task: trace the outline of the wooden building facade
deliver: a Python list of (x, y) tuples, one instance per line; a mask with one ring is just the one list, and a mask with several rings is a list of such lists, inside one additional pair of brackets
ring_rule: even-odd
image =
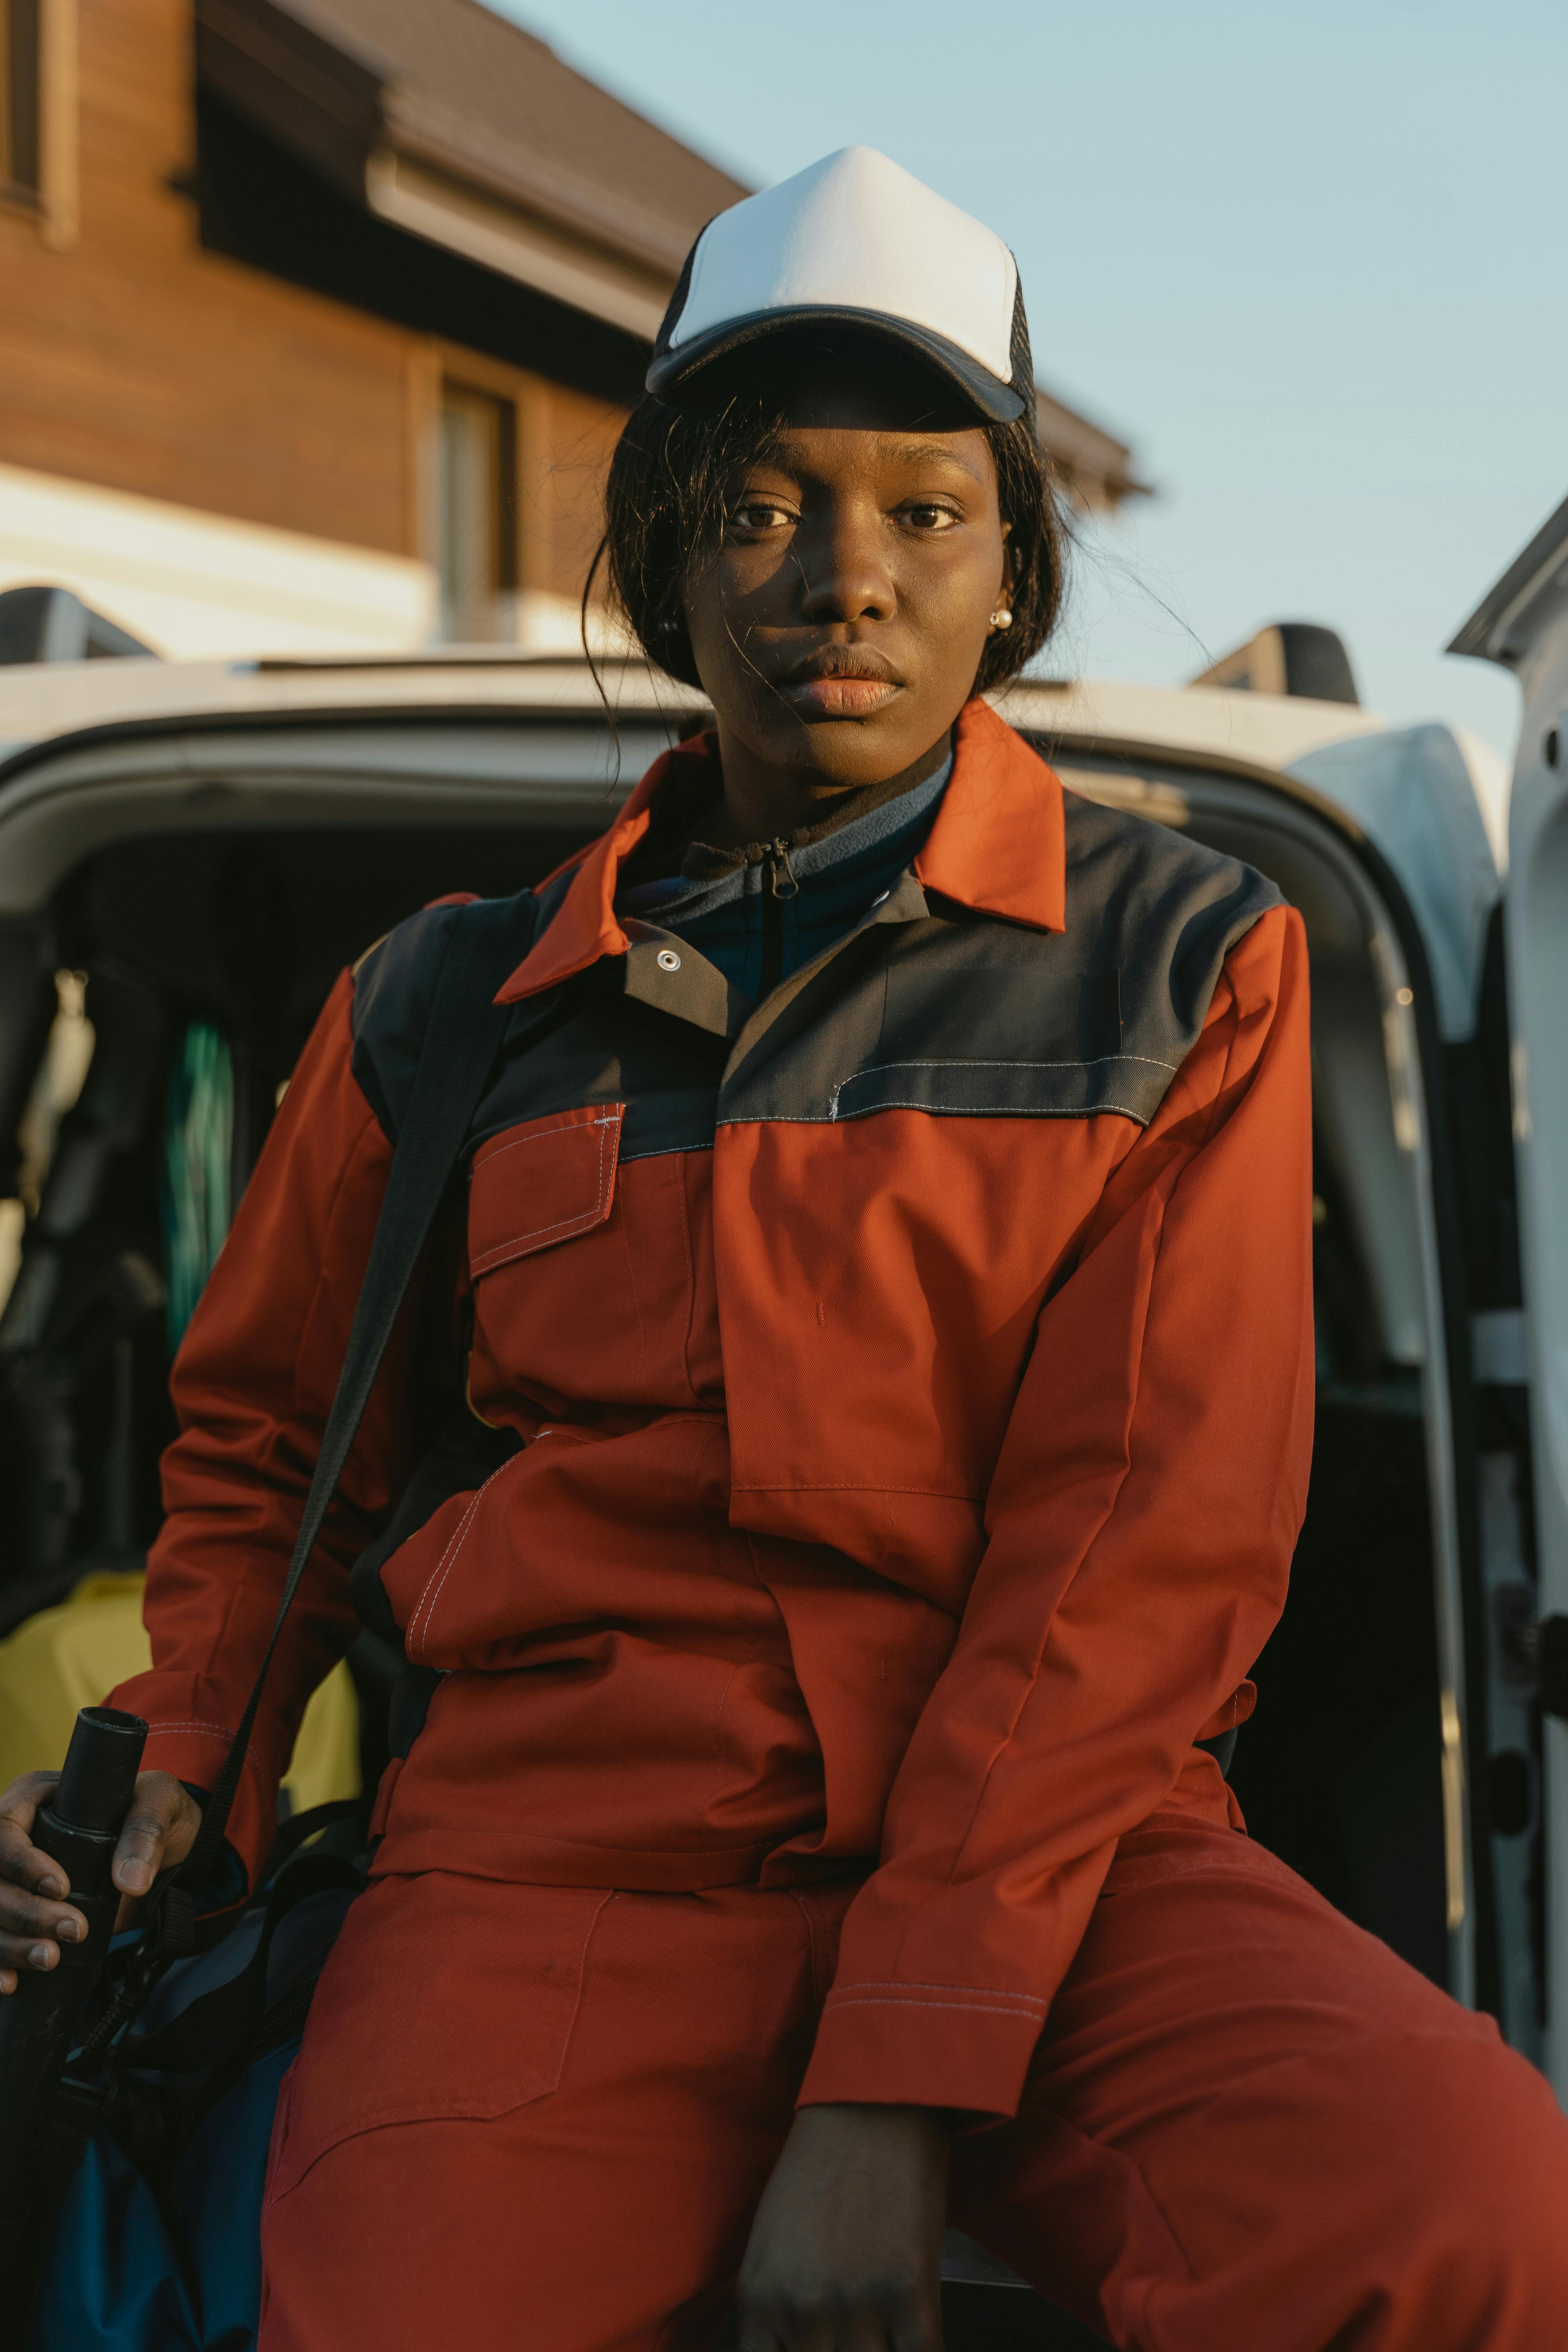
[[(545, 45), (469, 0), (0, 0), (0, 585), (58, 581), (158, 651), (181, 656), (401, 649), (438, 637), (563, 646), (595, 539), (601, 474), (685, 251), (706, 219), (746, 192), (727, 175), (563, 65)], [(1125, 447), (1042, 394), (1041, 429), (1080, 505), (1104, 509), (1136, 488)]]

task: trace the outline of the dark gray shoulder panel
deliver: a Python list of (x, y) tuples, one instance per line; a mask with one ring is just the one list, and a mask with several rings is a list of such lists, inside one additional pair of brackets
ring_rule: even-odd
[(1174, 828), (1108, 808), (1066, 791), (1068, 939), (1078, 940), (1089, 968), (1114, 966), (1120, 973), (1121, 1054), (1152, 1068), (1177, 1068), (1201, 1033), (1226, 954), (1264, 914), (1283, 903), (1279, 889), (1255, 869), (1192, 840)]
[(1079, 1118), (1111, 1112), (1147, 1125), (1202, 1028), (1226, 952), (1280, 897), (1260, 875), (1165, 827), (1067, 794), (1067, 929), (1058, 935), (978, 912), (931, 895), (922, 917), (864, 932), (783, 1008), (762, 1045), (730, 1071), (721, 1099), (720, 1119), (846, 1120), (900, 1107), (947, 1115)]
[[(353, 1075), (390, 1140), (395, 1143), (410, 1097), (435, 993), (453, 925), (463, 916), (463, 906), (447, 904), (425, 908), (405, 919), (359, 960), (353, 974)], [(521, 962), (535, 933), (535, 900), (525, 891), (515, 899), (518, 932), (517, 959)]]

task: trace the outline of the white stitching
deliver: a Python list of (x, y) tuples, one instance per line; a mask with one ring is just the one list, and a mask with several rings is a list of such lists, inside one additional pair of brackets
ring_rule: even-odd
[[(611, 1118), (587, 1123), (599, 1130), (595, 1200), (593, 1211), (521, 1233), (483, 1253), (481, 1258), (473, 1261), (473, 1271), (479, 1271), (485, 1260), (494, 1258), (500, 1252), (512, 1248), (521, 1241), (538, 1240), (547, 1234), (566, 1228), (582, 1228), (598, 1220), (605, 1207), (605, 1155), (607, 1131), (612, 1127), (619, 1128), (619, 1113)], [(572, 1132), (569, 1128), (561, 1128), (549, 1132)], [(499, 1150), (493, 1157), (498, 1158), (503, 1154)], [(516, 1147), (505, 1146), (503, 1150)], [(541, 1139), (534, 1138), (519, 1140)]]
[(979, 1504), (986, 1500), (985, 1496), (967, 1494), (959, 1490), (930, 1489), (920, 1486), (892, 1486), (878, 1482), (840, 1482), (806, 1484), (798, 1480), (770, 1485), (732, 1484), (731, 1491), (735, 1493), (888, 1493)]
[[(932, 1991), (966, 1996), (972, 1992), (984, 1998), (1019, 2002), (1045, 2011), (1048, 2004), (1042, 1998), (1016, 1993), (997, 1988), (965, 1988), (946, 1984), (908, 1980), (908, 1990), (914, 1991)], [(859, 1980), (833, 1998), (871, 1997), (883, 1992), (900, 1993), (907, 1988), (900, 1980)]]
[[(491, 1264), (524, 1242), (537, 1242), (549, 1234), (587, 1229), (603, 1218), (606, 1202), (605, 1158), (607, 1129), (620, 1127), (619, 1110), (610, 1117), (580, 1124), (581, 1129), (596, 1128), (599, 1131), (595, 1201), (592, 1210), (535, 1228), (526, 1230), (488, 1248), (470, 1260), (470, 1270), (476, 1276), (489, 1269)], [(497, 1159), (520, 1144), (574, 1130), (565, 1123), (500, 1147), (489, 1159)], [(489, 1160), (481, 1164), (488, 1168)]]
[[(447, 1548), (432, 1568), (419, 1594), (405, 1630), (405, 1644), (412, 1658), (416, 1643), (418, 1621), (431, 1590), (452, 1552), (453, 1546), (459, 1542), (478, 1508), (488, 1478), (473, 1495)], [(499, 1469), (491, 1476), (500, 1475)]]
[[(1097, 1103), (1087, 1106), (1062, 1108), (1019, 1105), (954, 1105), (896, 1098), (871, 1103), (865, 1111), (855, 1110), (846, 1116), (857, 1118), (874, 1116), (889, 1108), (906, 1108), (925, 1112), (934, 1117), (984, 1115), (1001, 1115), (1019, 1118), (1086, 1119), (1109, 1112), (1124, 1115), (1142, 1128), (1147, 1127), (1152, 1115), (1118, 1103)], [(813, 1114), (741, 1112), (717, 1118), (716, 1127), (731, 1125), (771, 1126), (781, 1124), (835, 1124), (837, 1113), (831, 1106), (826, 1112)]]
[(890, 1103), (873, 1103), (869, 1110), (851, 1110), (847, 1116), (853, 1119), (874, 1118), (876, 1110), (930, 1110), (939, 1118), (976, 1115), (980, 1118), (1007, 1118), (1011, 1114), (1021, 1119), (1097, 1119), (1104, 1110), (1114, 1110), (1125, 1119), (1134, 1119), (1138, 1127), (1148, 1127), (1144, 1115), (1128, 1103), (1092, 1103), (1084, 1110), (1020, 1110), (1017, 1103), (909, 1103), (898, 1098)]
[(1021, 2010), (1000, 2008), (979, 2002), (920, 2000), (890, 2001), (880, 1996), (839, 1996), (830, 1995), (824, 2013), (844, 2006), (861, 2005), (879, 2005), (955, 2010), (966, 2014), (994, 2014), (1018, 2021), (1037, 2024), (1039, 2021)]
[(411, 1656), (416, 1643), (423, 1654), (424, 1634), (416, 1634), (419, 1620), (428, 1600), (432, 1610), (446, 1571), (456, 1556), (476, 1515), (488, 1486), (510, 1464), (501, 1464), (475, 1491), (446, 1549), (430, 1571), (409, 1620), (405, 1639)]
[(1026, 1117), (1086, 1118), (1109, 1112), (1127, 1116), (1142, 1126), (1149, 1123), (1142, 1111), (1116, 1102), (1100, 1102), (1081, 1108), (1037, 1110), (1016, 1105), (969, 1104), (959, 1106), (936, 1105), (910, 1098), (888, 1098), (869, 1107), (867, 1112), (851, 1111), (849, 1117), (869, 1116), (879, 1110), (900, 1108), (928, 1111), (935, 1115), (1008, 1115)]
[(500, 1145), (477, 1164), (476, 1172), (511, 1150), (577, 1128), (618, 1124), (622, 1114), (619, 1107), (614, 1107), (604, 1118), (584, 1122), (564, 1116), (550, 1127), (538, 1129), (532, 1133), (514, 1138), (511, 1141)]
[[(1075, 1062), (1041, 1062), (952, 1057), (900, 1061), (892, 1064), (869, 1066), (836, 1084), (830, 1096), (826, 1123), (841, 1123), (840, 1097), (847, 1087), (872, 1076), (901, 1069), (928, 1070), (1029, 1070), (1048, 1071), (1088, 1070), (1111, 1064), (1138, 1063), (1174, 1074), (1179, 1067), (1145, 1056), (1116, 1055)], [(1100, 1102), (1064, 1108), (984, 1104), (940, 1105), (900, 1098), (882, 1099), (872, 1109), (905, 1108), (925, 1110), (936, 1115), (999, 1115), (1089, 1118), (1109, 1111), (1147, 1124), (1143, 1113), (1119, 1103)]]
[(442, 1589), (489, 1486), (521, 1456), (521, 1448), (487, 1478), (473, 1497), (445, 1552), (432, 1570), (410, 1620), (406, 1638), (411, 1655), (416, 1626), (429, 1595), (424, 1633), (417, 1637), (420, 1656), (427, 1657), (427, 1641), (435, 1609)]
[[(205, 1738), (229, 1746), (236, 1735), (231, 1728), (194, 1720), (163, 1720), (150, 1722), (148, 1727), (149, 1738), (161, 1734)], [(247, 1748), (244, 1761), (265, 1785), (268, 1776), (262, 1760), (254, 1748)]]
[[(528, 1229), (489, 1247), (471, 1261), (471, 1270), (475, 1275), (489, 1269), (489, 1262), (503, 1255), (521, 1243), (541, 1240), (546, 1235), (575, 1229), (586, 1229), (600, 1220), (605, 1204), (602, 1165), (597, 1178), (598, 1191), (594, 1208), (536, 1228)], [(601, 1140), (601, 1162), (603, 1155), (603, 1145)]]

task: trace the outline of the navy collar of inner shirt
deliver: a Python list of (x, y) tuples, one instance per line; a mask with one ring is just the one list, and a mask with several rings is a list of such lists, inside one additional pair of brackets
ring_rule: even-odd
[[(796, 845), (787, 845), (790, 868), (798, 884), (878, 853), (878, 863), (899, 848), (912, 857), (930, 828), (953, 769), (952, 754), (927, 780)], [(763, 866), (742, 851), (716, 852), (699, 841), (685, 855), (680, 871), (660, 878), (626, 886), (616, 893), (616, 908), (650, 920), (704, 913), (763, 887)]]

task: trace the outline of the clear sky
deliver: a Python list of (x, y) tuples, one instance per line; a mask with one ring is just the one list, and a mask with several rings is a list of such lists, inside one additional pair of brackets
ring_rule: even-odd
[(1439, 651), (1483, 591), (1568, 490), (1568, 245), (1563, 171), (1568, 104), (1568, 5), (1559, 0), (493, 0), (575, 65), (755, 186), (850, 142), (876, 146), (1005, 235), (1019, 258), (1040, 380), (1130, 443), (1158, 496), (1085, 535), (1068, 624), (1050, 667), (1179, 681), (1271, 619), (1321, 620), (1346, 637), (1367, 702), (1397, 721), (1445, 716), (1512, 751), (1518, 692), (1505, 673)]

